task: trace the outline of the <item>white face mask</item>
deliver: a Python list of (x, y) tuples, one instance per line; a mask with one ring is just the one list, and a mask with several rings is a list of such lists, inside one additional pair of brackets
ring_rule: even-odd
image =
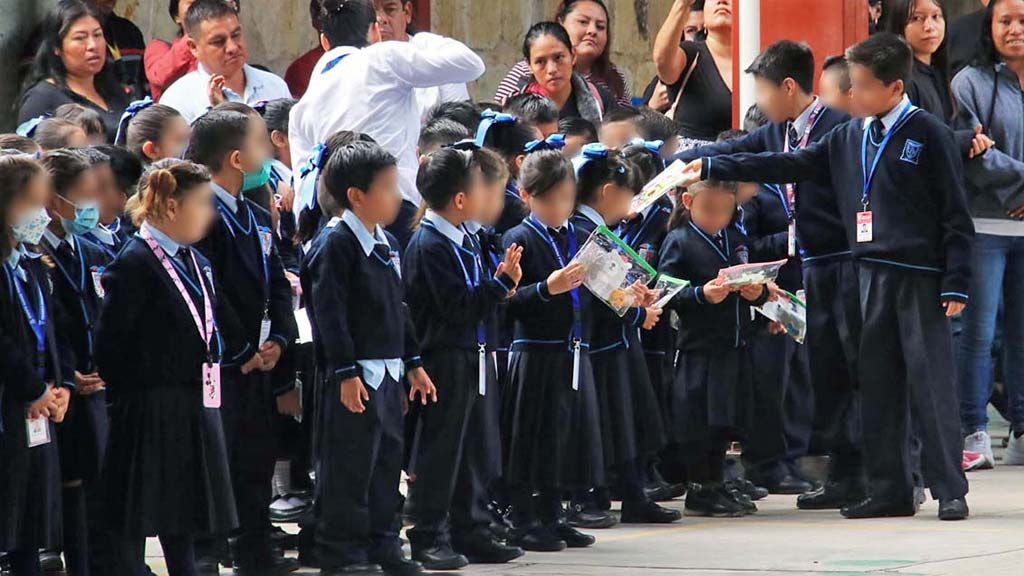
[(35, 211), (26, 213), (15, 223), (11, 227), (12, 232), (14, 237), (18, 242), (28, 244), (38, 244), (51, 219), (44, 207), (40, 207)]

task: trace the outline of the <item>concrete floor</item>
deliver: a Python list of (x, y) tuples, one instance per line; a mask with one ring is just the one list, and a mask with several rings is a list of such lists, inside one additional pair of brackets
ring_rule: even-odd
[[(593, 548), (555, 553), (530, 553), (515, 563), (501, 566), (471, 566), (458, 574), (529, 576), (579, 575), (650, 576), (722, 576), (759, 574), (807, 575), (816, 574), (872, 574), (933, 575), (1024, 574), (1024, 467), (1001, 467), (969, 474), (971, 520), (955, 523), (939, 522), (935, 517), (937, 504), (929, 500), (915, 518), (848, 521), (833, 512), (805, 512), (795, 509), (795, 496), (772, 496), (758, 503), (761, 511), (755, 516), (739, 519), (683, 519), (680, 523), (667, 526), (619, 526), (609, 530), (593, 532), (599, 541)], [(150, 541), (151, 565), (156, 574), (165, 574), (157, 542)], [(995, 445), (1005, 432), (993, 430)], [(305, 570), (296, 574), (317, 574), (316, 570)], [(681, 500), (669, 505), (682, 509)]]

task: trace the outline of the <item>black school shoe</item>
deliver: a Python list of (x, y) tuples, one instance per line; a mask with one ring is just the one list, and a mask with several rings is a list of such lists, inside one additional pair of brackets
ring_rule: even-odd
[(622, 502), (622, 508), (621, 521), (625, 524), (667, 524), (677, 522), (683, 517), (679, 511), (663, 507), (652, 501), (648, 500), (640, 502)]
[(600, 510), (595, 507), (581, 505), (577, 504), (572, 506), (567, 513), (567, 519), (568, 525), (575, 528), (590, 529), (605, 529), (613, 527), (618, 523), (618, 519), (611, 513), (606, 511)]
[(764, 484), (770, 494), (785, 495), (798, 495), (812, 490), (813, 486), (808, 482), (792, 474), (787, 473), (772, 482)]
[(426, 548), (416, 547), (413, 551), (412, 556), (413, 560), (420, 563), (426, 570), (437, 571), (458, 570), (468, 565), (470, 561), (464, 556), (454, 551), (449, 544), (445, 543)]
[(501, 564), (509, 562), (523, 556), (525, 553), (523, 549), (516, 546), (507, 545), (499, 540), (487, 530), (477, 530), (466, 536), (452, 536), (452, 548), (460, 554), (466, 557), (471, 564)]
[(732, 486), (726, 484), (722, 484), (720, 490), (724, 496), (730, 499), (741, 507), (746, 515), (750, 515), (755, 513), (758, 511), (757, 507), (749, 496)]
[(952, 521), (965, 520), (969, 515), (969, 509), (965, 499), (961, 498), (957, 499), (940, 501), (938, 513), (938, 519), (945, 521)]
[(769, 494), (768, 489), (757, 485), (746, 479), (742, 478), (738, 478), (724, 483), (731, 489), (735, 489), (748, 496), (751, 501), (758, 501), (766, 498)]
[(840, 509), (863, 501), (866, 497), (861, 481), (847, 480), (830, 481), (816, 490), (802, 494), (797, 499), (797, 508), (804, 510), (825, 510)]
[(567, 547), (572, 548), (585, 548), (591, 546), (596, 542), (596, 538), (581, 532), (568, 524), (563, 522), (559, 522), (548, 527), (556, 536), (566, 543)]
[(61, 556), (61, 552), (58, 550), (40, 550), (39, 555), (40, 571), (47, 573), (62, 572), (64, 569), (64, 565)]
[(538, 524), (527, 528), (516, 528), (512, 530), (510, 534), (509, 543), (531, 552), (558, 552), (567, 549), (567, 543), (546, 527)]
[(719, 486), (705, 486), (693, 484), (689, 487), (685, 502), (684, 515), (696, 517), (739, 517), (747, 514), (742, 505), (732, 498)]
[(858, 519), (892, 517), (905, 517), (914, 516), (915, 512), (914, 504), (912, 501), (902, 502), (895, 502), (887, 501), (872, 497), (868, 497), (858, 503), (841, 508), (841, 515), (849, 519)]

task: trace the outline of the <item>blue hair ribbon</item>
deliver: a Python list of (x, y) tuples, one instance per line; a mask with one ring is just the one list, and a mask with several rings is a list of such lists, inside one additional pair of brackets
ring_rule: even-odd
[(299, 171), (302, 182), (299, 192), (300, 206), (307, 209), (312, 209), (316, 202), (316, 198), (317, 186), (321, 170), (322, 170), (328, 150), (325, 144), (320, 143), (313, 148), (313, 154), (304, 166)]
[(37, 117), (28, 120), (19, 125), (16, 130), (17, 135), (28, 138), (32, 138), (39, 125), (45, 120), (52, 117), (52, 113), (45, 113)]
[(486, 110), (481, 115), (481, 121), (476, 134), (475, 141), (478, 147), (483, 148), (487, 133), (494, 124), (499, 124), (514, 123), (519, 119), (515, 116), (510, 114), (496, 112), (492, 110)]
[(125, 110), (120, 118), (114, 142), (120, 144), (122, 136), (125, 133), (126, 127), (130, 120), (143, 110), (151, 106), (156, 103), (148, 96), (143, 99), (132, 102)]
[(565, 145), (565, 138), (564, 134), (555, 133), (550, 135), (545, 139), (541, 140), (533, 140), (527, 143), (524, 148), (524, 152), (527, 154), (537, 151), (550, 150), (561, 150)]
[(598, 143), (589, 143), (584, 145), (579, 156), (571, 160), (577, 179), (582, 168), (592, 160), (608, 158), (609, 150), (605, 145)]

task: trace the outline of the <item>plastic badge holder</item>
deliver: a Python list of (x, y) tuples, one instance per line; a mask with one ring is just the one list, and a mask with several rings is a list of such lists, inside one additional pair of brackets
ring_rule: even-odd
[(570, 263), (579, 262), (584, 268), (584, 285), (598, 298), (603, 301), (620, 316), (624, 316), (630, 307), (635, 305), (633, 293), (627, 289), (638, 281), (646, 285), (652, 277), (656, 275), (656, 271), (642, 259), (623, 241), (604, 225), (597, 228)]
[(629, 210), (633, 213), (639, 213), (671, 191), (684, 179), (684, 171), (687, 165), (681, 160), (677, 160), (644, 186), (639, 194), (634, 197)]
[(723, 286), (730, 287), (738, 287), (753, 284), (764, 284), (775, 280), (781, 268), (788, 260), (780, 260), (775, 262), (744, 264), (727, 268), (720, 271), (718, 278)]
[(799, 343), (803, 343), (806, 335), (806, 305), (799, 297), (783, 290), (776, 300), (767, 302), (756, 310), (768, 318), (783, 325), (788, 335)]
[(690, 284), (688, 281), (679, 279), (663, 274), (659, 274), (656, 279), (654, 289), (660, 296), (653, 306), (655, 308), (663, 309), (681, 290)]

